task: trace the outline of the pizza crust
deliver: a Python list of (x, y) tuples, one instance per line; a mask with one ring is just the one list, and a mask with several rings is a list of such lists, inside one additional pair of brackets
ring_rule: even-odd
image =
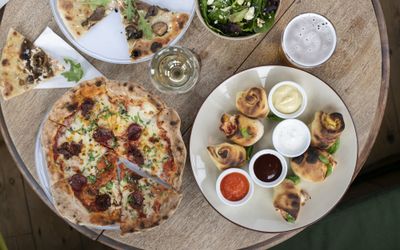
[[(133, 100), (140, 99), (151, 102), (158, 109), (157, 120), (158, 127), (164, 130), (169, 141), (173, 158), (178, 170), (178, 174), (173, 179), (173, 189), (169, 190), (171, 196), (164, 202), (160, 208), (160, 216), (156, 218), (152, 217), (147, 221), (143, 221), (146, 226), (133, 225), (134, 221), (127, 221), (121, 224), (122, 231), (131, 231), (140, 232), (149, 230), (160, 224), (166, 220), (174, 213), (181, 201), (182, 195), (178, 193), (181, 186), (186, 157), (186, 149), (181, 135), (180, 128), (181, 121), (176, 111), (168, 107), (156, 96), (147, 91), (138, 84), (133, 82), (120, 82), (109, 80), (103, 77), (99, 77), (82, 83), (66, 92), (54, 105), (43, 125), (42, 135), (41, 139), (47, 162), (51, 186), (51, 190), (57, 210), (64, 218), (73, 223), (89, 226), (108, 225), (121, 221), (121, 208), (116, 209), (115, 207), (101, 213), (97, 212), (89, 212), (75, 195), (68, 182), (68, 180), (58, 165), (54, 161), (53, 148), (56, 138), (58, 130), (68, 125), (69, 119), (65, 119), (78, 112), (83, 97), (94, 98), (99, 95), (106, 94), (111, 97), (126, 98)], [(115, 217), (119, 212), (118, 221)], [(73, 110), (70, 105), (75, 105)]]
[(173, 185), (174, 188), (179, 191), (182, 183), (182, 178), (186, 160), (186, 148), (184, 143), (182, 137), (180, 130), (181, 121), (179, 116), (175, 110), (170, 108), (166, 108), (159, 114), (158, 119), (160, 123), (162, 128), (167, 132), (167, 136), (170, 140), (172, 153), (174, 158), (174, 161), (179, 171), (179, 175), (174, 178)]
[(53, 198), (55, 206), (60, 215), (69, 221), (75, 224), (94, 227), (103, 225), (112, 225), (119, 222), (120, 218), (121, 210), (120, 206), (112, 206), (107, 210), (103, 212), (89, 212), (87, 208), (83, 206), (81, 202), (76, 198), (72, 189), (69, 184), (67, 178), (58, 182), (51, 186), (51, 191)]

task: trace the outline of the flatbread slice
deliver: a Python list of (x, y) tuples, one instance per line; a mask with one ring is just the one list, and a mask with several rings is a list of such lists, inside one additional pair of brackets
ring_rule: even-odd
[(57, 7), (62, 18), (71, 33), (75, 38), (79, 38), (86, 34), (92, 27), (102, 20), (115, 9), (115, 5), (113, 0), (57, 0)]
[(21, 34), (11, 28), (8, 34), (7, 41), (2, 53), (0, 71), (0, 85), (3, 97), (7, 100), (24, 93), (32, 89), (41, 82), (49, 79), (61, 73), (65, 69), (61, 64), (54, 60), (45, 52), (41, 49), (37, 47), (30, 41)]
[(294, 223), (297, 219), (301, 208), (310, 197), (307, 192), (301, 189), (291, 180), (285, 179), (281, 184), (274, 188), (273, 204), (275, 208), (280, 214), (287, 222)]
[(152, 54), (165, 47), (181, 33), (189, 19), (189, 15), (186, 13), (173, 12), (167, 9), (145, 3), (141, 1), (125, 0), (119, 0), (118, 3), (125, 30), (128, 43), (129, 54), (133, 61), (135, 61)]
[(120, 168), (120, 189), (122, 196), (122, 207), (120, 227), (121, 229), (121, 234), (143, 231), (153, 228), (166, 220), (174, 213), (183, 196), (172, 189), (168, 189), (160, 184), (157, 183), (151, 179), (142, 177), (126, 168), (121, 163)]

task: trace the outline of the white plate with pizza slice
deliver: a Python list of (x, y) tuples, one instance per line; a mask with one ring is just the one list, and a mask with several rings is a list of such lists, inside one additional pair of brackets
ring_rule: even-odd
[[(56, 21), (61, 30), (71, 43), (80, 50), (92, 57), (102, 61), (117, 64), (130, 64), (143, 62), (151, 59), (154, 52), (163, 47), (176, 44), (182, 38), (189, 26), (194, 16), (195, 4), (194, 0), (181, 1), (179, 0), (144, 0), (140, 1), (116, 0), (95, 1), (85, 0), (50, 0), (52, 11)], [(131, 8), (136, 1), (136, 8)]]
[[(306, 72), (294, 68), (279, 66), (264, 66), (246, 70), (231, 77), (218, 86), (209, 96), (203, 104), (199, 111), (193, 126), (190, 141), (190, 158), (194, 176), (201, 191), (212, 207), (228, 220), (243, 227), (257, 231), (275, 233), (284, 232), (301, 228), (317, 221), (329, 212), (339, 201), (346, 191), (350, 184), (356, 167), (358, 151), (356, 130), (350, 112), (341, 98), (331, 87), (316, 77)], [(322, 111), (334, 116), (340, 113), (342, 125), (344, 123), (340, 138), (340, 144), (336, 153), (329, 153), (329, 160), (332, 155), (335, 161), (335, 167), (331, 167), (332, 172), (328, 173), (328, 167), (324, 163), (328, 150), (316, 152), (325, 154), (314, 157), (316, 166), (308, 162), (311, 151), (307, 151), (303, 158), (297, 157), (301, 165), (296, 165), (287, 157), (288, 175), (292, 174), (293, 169), (308, 167), (324, 172), (322, 183), (308, 182), (304, 173), (297, 173), (302, 179), (295, 188), (291, 187), (291, 193), (296, 193), (293, 203), (286, 203), (292, 199), (289, 194), (283, 202), (296, 208), (294, 212), (297, 219), (283, 218), (274, 205), (275, 199), (283, 189), (265, 188), (255, 184), (253, 195), (246, 204), (236, 207), (226, 205), (216, 192), (216, 183), (218, 178), (223, 172), (216, 167), (215, 161), (225, 164), (224, 160), (237, 164), (234, 150), (228, 147), (222, 146), (216, 151), (220, 159), (211, 158), (207, 151), (208, 146), (218, 145), (222, 143), (233, 143), (221, 130), (221, 116), (225, 113), (232, 114), (240, 114), (235, 104), (238, 93), (254, 87), (265, 90), (267, 96), (272, 87), (279, 83), (286, 81), (296, 82), (303, 87), (308, 97), (308, 104), (303, 114), (298, 118), (306, 124), (314, 123), (317, 112)], [(259, 118), (257, 122), (261, 123), (264, 131), (262, 137), (254, 146), (253, 155), (265, 149), (274, 149), (272, 138), (273, 129), (279, 124), (277, 117), (272, 116), (268, 118)], [(301, 206), (297, 194), (300, 188), (308, 193), (312, 197)], [(249, 171), (246, 151), (244, 153), (242, 170)], [(250, 136), (252, 132), (243, 133), (239, 120), (237, 124), (244, 137)], [(248, 100), (255, 100), (254, 96), (250, 96)], [(310, 133), (314, 135), (314, 128), (312, 128)], [(303, 159), (307, 159), (307, 167), (305, 161)], [(233, 159), (229, 160), (231, 154)]]

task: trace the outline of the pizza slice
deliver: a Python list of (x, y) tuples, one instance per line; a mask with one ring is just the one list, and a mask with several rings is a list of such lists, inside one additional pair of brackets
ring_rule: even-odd
[(129, 54), (133, 61), (137, 60), (157, 52), (160, 49), (167, 46), (172, 41), (181, 33), (189, 19), (189, 15), (185, 13), (181, 13), (173, 12), (167, 9), (145, 3), (141, 1), (129, 0), (118, 0), (118, 4), (125, 29), (126, 37), (128, 42)]
[(122, 197), (121, 221), (120, 226), (122, 234), (146, 230), (156, 226), (169, 218), (174, 213), (180, 202), (182, 197), (180, 194), (159, 184), (151, 179), (140, 176), (120, 164), (120, 190)]
[(4, 99), (10, 99), (32, 89), (42, 81), (49, 79), (61, 73), (65, 69), (61, 64), (54, 60), (45, 52), (23, 36), (23, 35), (11, 28), (8, 34), (7, 41), (2, 53), (0, 71), (0, 85)]
[(102, 20), (115, 9), (114, 0), (57, 0), (57, 7), (62, 18), (64, 22), (67, 26), (72, 35), (76, 38), (80, 38), (85, 34), (95, 25)]
[(97, 161), (95, 173), (87, 173), (76, 170), (74, 174), (53, 184), (51, 190), (55, 205), (60, 214), (70, 221), (77, 224), (89, 226), (108, 225), (112, 225), (120, 221), (121, 211), (121, 196), (119, 188), (116, 157), (112, 152), (103, 156)]

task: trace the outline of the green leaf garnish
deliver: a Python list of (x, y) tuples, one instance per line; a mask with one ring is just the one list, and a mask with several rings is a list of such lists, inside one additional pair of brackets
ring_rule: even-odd
[(110, 181), (106, 184), (106, 189), (109, 190), (111, 190), (112, 189), (114, 184), (112, 183), (114, 182)]
[(328, 163), (330, 164), (327, 164), (327, 171), (325, 177), (325, 178), (332, 174), (333, 170), (333, 168), (332, 164)]
[(338, 138), (332, 146), (327, 149), (327, 152), (330, 154), (332, 154), (336, 153), (339, 148), (340, 144), (340, 138)]
[(292, 176), (287, 176), (286, 179), (288, 179), (292, 181), (295, 185), (299, 184), (301, 181), (300, 177), (296, 175), (290, 175)]
[(280, 122), (284, 120), (284, 119), (279, 117), (276, 115), (272, 113), (270, 113), (267, 117), (267, 119), (272, 120), (270, 121)]
[(94, 9), (98, 7), (99, 6), (104, 6), (108, 5), (111, 1), (112, 0), (82, 0), (80, 1), (84, 4), (90, 5), (91, 8)]
[(145, 19), (145, 14), (142, 12), (144, 11), (139, 11), (139, 21), (138, 23), (139, 29), (143, 31), (143, 35), (144, 39), (149, 40), (151, 40), (153, 37), (153, 33), (152, 28), (149, 22)]
[(254, 145), (250, 145), (252, 146), (245, 147), (246, 153), (246, 160), (248, 161), (250, 160), (253, 153), (254, 147)]
[(247, 128), (240, 128), (240, 131), (241, 135), (245, 138), (247, 138), (251, 137), (251, 136), (248, 131)]
[(95, 161), (96, 157), (94, 155), (92, 151), (89, 151), (88, 156), (89, 156), (89, 160), (88, 158), (89, 162), (91, 162)]
[(126, 16), (128, 21), (132, 21), (133, 19), (136, 15), (137, 11), (134, 5), (134, 0), (125, 0), (126, 7), (124, 11), (124, 15)]
[(321, 154), (319, 156), (319, 160), (325, 164), (327, 165), (331, 163), (330, 162), (329, 159), (325, 156)]
[(293, 216), (288, 213), (287, 214), (285, 220), (290, 223), (294, 223), (296, 220)]
[(81, 64), (74, 61), (72, 59), (64, 58), (64, 61), (68, 64), (70, 64), (70, 67), (69, 71), (63, 72), (61, 75), (65, 77), (69, 82), (79, 82), (82, 78), (84, 74), (84, 72), (81, 66)]
[(90, 184), (94, 184), (96, 181), (96, 176), (92, 175), (88, 175), (90, 176), (87, 176), (87, 179)]

